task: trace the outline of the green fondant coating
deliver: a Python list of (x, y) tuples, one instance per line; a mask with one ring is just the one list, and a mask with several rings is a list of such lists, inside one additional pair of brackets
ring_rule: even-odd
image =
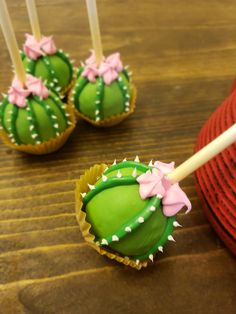
[[(55, 132), (52, 126), (52, 122), (51, 119), (47, 113), (45, 109), (45, 107), (41, 106), (41, 104), (37, 102), (33, 99), (34, 100), (30, 100), (34, 113), (35, 117), (35, 119), (37, 122), (37, 129), (38, 133), (43, 141), (46, 141), (56, 136)], [(49, 101), (47, 101), (47, 103), (50, 107)]]
[(138, 162), (132, 161), (124, 161), (124, 162), (113, 165), (108, 168), (104, 173), (106, 175), (116, 170), (122, 169), (125, 168), (130, 168), (134, 169), (135, 168), (141, 172), (145, 172), (151, 169), (151, 167), (147, 166), (144, 164)]
[[(27, 117), (31, 117), (32, 118), (32, 112), (27, 111), (22, 108), (23, 109), (18, 110), (18, 115), (16, 123), (16, 129), (17, 127), (19, 137), (21, 141), (21, 143), (34, 144), (35, 142), (35, 141), (31, 136), (30, 125), (32, 124), (36, 126), (37, 126), (36, 123), (30, 123)], [(32, 120), (30, 121), (34, 122)], [(24, 123), (21, 122), (24, 121)]]
[[(127, 234), (126, 228), (130, 228), (128, 229), (132, 232), (138, 228), (140, 227), (139, 217), (140, 218), (141, 218), (145, 221), (147, 221), (154, 212), (150, 210), (151, 206), (159, 207), (160, 201), (158, 198), (154, 197), (153, 197), (143, 209), (135, 215), (131, 217), (130, 221), (126, 221), (125, 224), (121, 225), (120, 227), (116, 232), (119, 236), (119, 240), (123, 239)], [(106, 236), (107, 243), (112, 244), (113, 240), (112, 241), (112, 236), (114, 233), (110, 234), (112, 235)]]
[(27, 99), (25, 108), (20, 108), (8, 102), (8, 97), (4, 98), (2, 106), (0, 106), (0, 118), (3, 129), (7, 132), (12, 143), (17, 144), (39, 144), (42, 142), (47, 141), (60, 135), (68, 126), (70, 122), (69, 122), (64, 109), (64, 105), (60, 100), (58, 96), (51, 91), (48, 98), (42, 100), (36, 96), (31, 96)]
[(74, 102), (76, 109), (89, 118), (96, 121), (104, 119), (120, 114), (124, 112), (129, 108), (130, 96), (130, 84), (127, 76), (123, 71), (119, 73), (118, 78), (108, 85), (105, 84), (102, 77), (97, 77), (95, 82), (89, 82), (86, 78), (82, 77), (83, 67), (79, 68), (79, 73), (76, 84), (73, 90), (73, 95), (71, 100)]
[(67, 88), (71, 81), (73, 77), (73, 68), (69, 58), (62, 52), (58, 51), (52, 55), (47, 55), (40, 57), (36, 60), (31, 60), (23, 54), (23, 63), (28, 73), (47, 81), (47, 85), (53, 87), (59, 88), (63, 90), (63, 89)]
[(130, 177), (125, 177), (121, 178), (113, 177), (109, 180), (105, 182), (101, 182), (100, 184), (96, 186), (96, 189), (89, 191), (91, 192), (87, 194), (84, 199), (84, 203), (85, 205), (95, 196), (102, 191), (106, 189), (109, 189), (116, 186), (126, 185), (130, 185), (135, 183), (136, 179), (134, 177), (128, 176)]
[(173, 232), (173, 222), (176, 217), (167, 217), (163, 215), (160, 201), (156, 196), (142, 200), (139, 193), (139, 184), (133, 176), (135, 167), (137, 176), (151, 169), (151, 168), (143, 164), (136, 162), (126, 161), (112, 166), (104, 172), (105, 182), (101, 178), (95, 183), (95, 188), (88, 192), (83, 201), (83, 210), (86, 211), (86, 219), (92, 226), (91, 231), (95, 236), (100, 245), (107, 244), (110, 249), (115, 251), (124, 256), (128, 256), (132, 259), (137, 259), (142, 260), (148, 258), (149, 255), (155, 253), (159, 247), (164, 245), (168, 237)]

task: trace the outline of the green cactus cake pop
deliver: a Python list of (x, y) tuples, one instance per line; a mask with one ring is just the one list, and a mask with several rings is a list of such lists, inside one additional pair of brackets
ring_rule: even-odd
[(190, 211), (191, 205), (186, 195), (181, 189), (177, 183), (172, 185), (166, 178), (165, 175), (174, 169), (174, 163), (166, 164), (160, 162), (150, 163), (148, 166), (139, 162), (138, 157), (134, 161), (124, 161), (118, 164), (114, 163), (111, 167), (107, 168), (106, 165), (95, 166), (82, 176), (77, 184), (77, 217), (85, 238), (99, 253), (104, 254), (111, 258), (139, 269), (143, 266), (146, 266), (148, 260), (153, 261), (154, 255), (159, 251), (163, 252), (163, 248), (167, 241), (174, 241), (172, 234), (174, 227), (180, 226), (176, 220), (176, 214), (185, 204)]
[(0, 120), (1, 136), (6, 144), (16, 149), (26, 152), (36, 154), (42, 154), (49, 153), (56, 150), (62, 146), (75, 126), (73, 111), (67, 105), (63, 104), (57, 93), (47, 89), (41, 80), (28, 74), (24, 86), (16, 77), (13, 81), (8, 93), (0, 104)]
[(94, 53), (92, 52), (91, 57), (87, 59), (85, 63), (79, 68), (76, 82), (70, 94), (70, 102), (74, 104), (76, 110), (78, 115), (95, 125), (100, 126), (107, 126), (117, 124), (133, 112), (135, 99), (135, 89), (132, 83), (131, 74), (128, 69), (123, 67), (119, 53), (115, 53), (105, 58), (103, 58), (101, 64), (97, 67)]

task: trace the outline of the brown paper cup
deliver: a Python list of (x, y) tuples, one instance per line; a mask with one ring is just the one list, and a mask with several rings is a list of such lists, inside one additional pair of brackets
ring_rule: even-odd
[(74, 129), (76, 124), (76, 121), (74, 111), (71, 107), (70, 105), (67, 105), (66, 111), (70, 114), (70, 122), (73, 124), (69, 127), (62, 133), (57, 137), (49, 140), (40, 144), (30, 145), (16, 145), (11, 142), (9, 137), (7, 133), (1, 130), (0, 133), (0, 137), (4, 143), (8, 146), (12, 148), (23, 152), (37, 155), (41, 155), (51, 153), (57, 150), (62, 147), (67, 140)]
[(90, 232), (91, 226), (86, 220), (86, 213), (82, 209), (83, 203), (81, 193), (87, 192), (89, 191), (88, 184), (96, 184), (97, 178), (101, 176), (104, 171), (107, 167), (106, 163), (100, 165), (95, 165), (85, 172), (76, 183), (75, 198), (76, 196), (76, 217), (80, 227), (80, 229), (85, 240), (90, 246), (96, 250), (99, 254), (104, 255), (111, 259), (115, 260), (125, 265), (130, 266), (138, 270), (139, 270), (143, 267), (147, 267), (147, 261), (140, 261), (138, 265), (134, 260), (127, 259), (114, 252), (110, 252), (99, 246), (95, 242), (95, 236)]
[[(136, 85), (132, 85), (132, 89), (130, 105), (130, 110), (127, 112), (122, 113), (100, 121), (96, 121), (89, 118), (77, 110), (75, 109), (77, 119), (81, 118), (84, 120), (97, 127), (108, 127), (113, 126), (118, 124), (124, 120), (130, 115), (134, 112), (136, 103), (137, 90), (135, 86)], [(74, 105), (70, 100), (72, 96), (72, 90), (74, 89), (71, 89), (69, 96), (69, 102), (73, 107)]]

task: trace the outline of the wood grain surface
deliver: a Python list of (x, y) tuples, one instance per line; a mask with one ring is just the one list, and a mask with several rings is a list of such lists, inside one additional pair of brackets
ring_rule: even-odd
[[(43, 157), (28, 156), (9, 149), (0, 142), (0, 314), (42, 313), (83, 314), (91, 313), (100, 314), (187, 313), (228, 314), (235, 313), (236, 303), (236, 261), (219, 240), (204, 216), (195, 190), (193, 175), (183, 181), (182, 186), (191, 199), (194, 208), (189, 215), (179, 214), (178, 220), (184, 227), (173, 232), (177, 243), (169, 243), (163, 254), (158, 256), (153, 266), (139, 272), (122, 266), (99, 255), (83, 242), (75, 217), (75, 202), (74, 193), (75, 183), (84, 170), (96, 163), (106, 162), (110, 163), (115, 159), (134, 158), (137, 153), (144, 163), (152, 159), (181, 163), (193, 153), (196, 137), (202, 125), (227, 95), (236, 71), (236, 4), (234, 0), (198, 0), (146, 0), (98, 0), (104, 49), (107, 54), (119, 50), (125, 64), (131, 65), (138, 90), (137, 110), (134, 115), (118, 126), (108, 129), (97, 129), (81, 121), (69, 141), (59, 152)], [(57, 45), (70, 53), (77, 63), (87, 57), (91, 42), (84, 0), (37, 0), (38, 8), (42, 30), (45, 35), (54, 34)], [(23, 42), (25, 32), (30, 32), (24, 0), (7, 0), (19, 43)], [(6, 92), (12, 76), (10, 71), (11, 65), (2, 34), (0, 40), (0, 87), (2, 92)]]

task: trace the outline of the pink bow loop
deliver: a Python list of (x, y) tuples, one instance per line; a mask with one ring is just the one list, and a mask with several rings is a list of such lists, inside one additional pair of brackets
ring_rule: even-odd
[(94, 82), (96, 81), (96, 77), (98, 74), (98, 70), (95, 64), (91, 64), (87, 65), (82, 73), (83, 78), (84, 77), (88, 77), (87, 78), (90, 82)]
[(27, 75), (27, 87), (30, 92), (34, 95), (38, 96), (43, 99), (47, 98), (49, 94), (49, 92), (48, 90), (43, 83), (42, 80), (39, 79), (31, 75)]
[(38, 96), (42, 99), (44, 99), (48, 97), (49, 93), (48, 89), (45, 87), (41, 79), (39, 79), (27, 73), (26, 78), (25, 86), (19, 81), (17, 77), (14, 78), (8, 92), (9, 100), (11, 103), (23, 109), (26, 105), (26, 98), (31, 94)]
[(57, 49), (53, 40), (53, 38), (54, 37), (50, 36), (49, 37), (43, 36), (40, 42), (40, 46), (42, 51), (49, 55), (55, 54), (57, 50)]
[(159, 194), (159, 195), (163, 196), (165, 194), (165, 190), (162, 182), (163, 174), (159, 171), (153, 167), (152, 171), (153, 172), (149, 171), (144, 174), (140, 175), (137, 179), (138, 183), (140, 184), (140, 188), (139, 190), (141, 198), (144, 199), (154, 196)]
[(183, 190), (180, 187), (178, 183), (171, 185), (169, 189), (167, 190), (165, 195), (162, 200), (163, 210), (164, 215), (168, 217), (176, 215), (184, 206), (187, 206), (187, 210), (186, 213), (188, 213), (191, 209), (191, 204), (187, 196)]
[(120, 53), (114, 53), (110, 55), (106, 58), (106, 61), (110, 66), (112, 68), (118, 72), (121, 72), (123, 70), (123, 66), (122, 62), (120, 58)]
[(108, 85), (112, 83), (112, 81), (116, 80), (118, 76), (118, 72), (106, 62), (102, 62), (99, 68), (98, 72), (99, 76), (103, 77), (104, 82)]
[(92, 49), (91, 54), (91, 55), (85, 62), (85, 66), (84, 70), (82, 73), (82, 77), (87, 77), (89, 81), (94, 82), (95, 82), (97, 76), (99, 76), (103, 78), (104, 82), (108, 85), (118, 78), (119, 72), (123, 71), (123, 65), (120, 59), (120, 55), (119, 53), (115, 53), (108, 56), (107, 58), (103, 57), (102, 61), (98, 68), (96, 64), (96, 60), (94, 51)]
[(157, 161), (154, 163), (154, 167), (160, 170), (162, 173), (167, 174), (173, 171), (174, 170), (175, 162), (167, 163), (169, 164), (165, 163), (158, 161)]
[(33, 35), (27, 34), (26, 35), (26, 40), (23, 46), (23, 49), (27, 57), (33, 60), (37, 60), (40, 57), (46, 54), (50, 55), (54, 54), (57, 50), (54, 42), (52, 36), (46, 37), (47, 36), (43, 36), (39, 42), (37, 41), (36, 40)]
[(172, 185), (168, 179), (165, 175), (169, 173), (174, 170), (174, 162), (168, 164), (156, 161), (152, 170), (153, 171), (148, 171), (144, 174), (140, 175), (137, 179), (137, 181), (140, 185), (139, 192), (141, 198), (145, 199), (156, 195), (163, 199), (162, 200), (163, 214), (168, 217), (176, 215), (184, 206), (187, 206), (187, 212), (191, 211), (191, 204), (187, 196), (184, 192), (180, 187), (178, 183)]

